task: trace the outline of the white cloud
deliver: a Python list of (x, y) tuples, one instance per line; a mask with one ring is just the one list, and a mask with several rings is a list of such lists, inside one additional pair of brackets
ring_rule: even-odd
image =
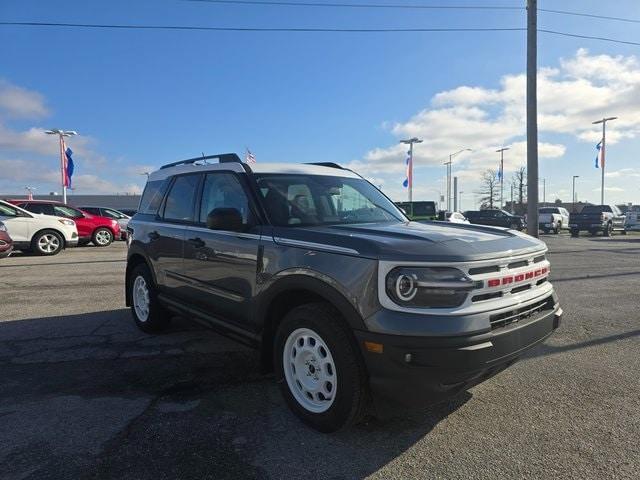
[[(393, 124), (389, 130), (396, 140), (392, 146), (372, 149), (361, 159), (351, 162), (350, 167), (369, 174), (388, 178), (389, 192), (394, 198), (406, 196), (398, 180), (404, 170), (406, 146), (395, 143), (402, 138), (417, 136), (424, 139), (424, 143), (416, 146), (414, 169), (418, 177), (423, 166), (442, 166), (449, 154), (465, 147), (472, 148), (474, 152), (461, 154), (454, 159), (455, 174), (469, 182), (476, 182), (484, 169), (498, 167), (499, 157), (495, 150), (506, 144), (512, 148), (505, 153), (505, 172), (511, 172), (526, 163), (526, 111), (525, 106), (526, 78), (524, 73), (503, 76), (495, 89), (468, 85), (437, 93), (433, 96), (429, 105), (404, 122)], [(561, 143), (543, 141), (546, 134), (567, 135), (576, 140), (596, 144), (602, 134), (599, 127), (591, 124), (594, 120), (613, 113), (621, 118), (607, 125), (607, 143), (613, 144), (623, 139), (640, 137), (640, 64), (634, 56), (591, 55), (586, 49), (579, 49), (573, 57), (561, 60), (558, 68), (541, 68), (538, 74), (538, 101), (540, 142), (538, 147), (540, 158), (561, 160), (567, 148)], [(470, 190), (474, 186), (466, 184), (465, 189)], [(431, 178), (432, 183), (442, 180)]]
[(615, 171), (605, 172), (605, 177), (612, 178), (621, 178), (640, 177), (640, 169), (634, 168), (625, 168)]
[[(605, 192), (613, 192), (617, 193), (621, 192), (625, 192), (625, 189), (620, 187), (606, 187), (605, 185)], [(592, 191), (596, 192), (600, 192), (601, 190), (600, 186), (596, 188), (595, 187)]]
[(12, 84), (6, 80), (0, 79), (0, 109), (6, 116), (24, 118), (41, 118), (47, 116), (49, 112), (44, 102), (44, 98), (41, 94)]

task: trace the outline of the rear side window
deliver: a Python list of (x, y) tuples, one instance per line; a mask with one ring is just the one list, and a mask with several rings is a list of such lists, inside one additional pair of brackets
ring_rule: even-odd
[(100, 215), (100, 210), (99, 208), (89, 207), (81, 207), (81, 211), (82, 210), (93, 215)]
[(184, 175), (176, 178), (166, 198), (164, 213), (164, 219), (169, 220), (188, 222), (193, 221), (194, 201), (199, 180), (200, 175)]
[(26, 205), (22, 207), (31, 212), (40, 214), (49, 215), (54, 215), (54, 210), (52, 204), (47, 204), (31, 203)]
[(160, 207), (163, 198), (169, 183), (168, 179), (165, 180), (151, 181), (146, 184), (140, 203), (138, 211), (144, 214), (156, 214)]
[(248, 223), (250, 214), (248, 198), (238, 178), (234, 174), (221, 172), (207, 175), (204, 183), (199, 218), (200, 223), (206, 224), (208, 215), (215, 209), (222, 208), (233, 208), (238, 210), (242, 216), (244, 226)]

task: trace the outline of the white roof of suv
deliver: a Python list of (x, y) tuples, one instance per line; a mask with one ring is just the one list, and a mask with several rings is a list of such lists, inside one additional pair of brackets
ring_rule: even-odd
[[(349, 170), (324, 166), (307, 164), (285, 163), (253, 163), (247, 166), (255, 173), (266, 174), (266, 173), (283, 174), (325, 175), (349, 178), (361, 178), (357, 174)], [(246, 173), (243, 164), (238, 162), (225, 162), (223, 163), (196, 163), (179, 165), (163, 168), (150, 174), (149, 181), (163, 180), (173, 175), (185, 173), (196, 172), (225, 170), (240, 173)]]

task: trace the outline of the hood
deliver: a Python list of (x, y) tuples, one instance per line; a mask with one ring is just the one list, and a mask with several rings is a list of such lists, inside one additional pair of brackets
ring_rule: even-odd
[(546, 248), (543, 242), (535, 238), (519, 232), (502, 228), (444, 222), (393, 222), (350, 225), (339, 225), (308, 227), (282, 227), (274, 228), (273, 237), (292, 240), (340, 247), (355, 250), (362, 256), (384, 260), (407, 261), (466, 261), (483, 260), (540, 251)]

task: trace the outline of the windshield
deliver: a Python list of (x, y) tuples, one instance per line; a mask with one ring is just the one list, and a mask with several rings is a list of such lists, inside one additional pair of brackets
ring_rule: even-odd
[(367, 181), (361, 179), (314, 175), (263, 174), (255, 176), (268, 215), (273, 224), (279, 226), (305, 226), (407, 221), (399, 209), (377, 189)]
[(538, 213), (547, 214), (559, 213), (559, 210), (556, 208), (541, 208)]

